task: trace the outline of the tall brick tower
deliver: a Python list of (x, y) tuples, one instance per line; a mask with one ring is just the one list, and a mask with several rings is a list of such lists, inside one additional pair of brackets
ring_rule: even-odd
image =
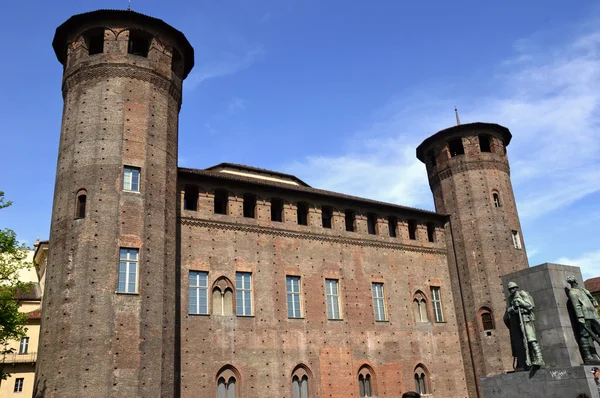
[(465, 371), (471, 397), (478, 397), (479, 377), (513, 369), (509, 335), (502, 320), (505, 309), (505, 300), (500, 276), (529, 266), (521, 234), (521, 229), (510, 178), (510, 172), (506, 149), (512, 137), (508, 129), (500, 125), (487, 123), (470, 123), (455, 126), (441, 131), (426, 139), (417, 149), (417, 158), (426, 164), (430, 186), (434, 197), (436, 211), (450, 215), (450, 221), (446, 232), (450, 272), (461, 339)]
[(62, 88), (64, 103), (51, 227), (46, 290), (44, 298), (35, 397), (167, 397), (175, 395), (176, 338), (174, 324), (176, 317), (176, 202), (178, 119), (182, 95), (182, 81), (194, 66), (193, 49), (182, 33), (160, 20), (131, 11), (100, 10), (73, 16), (56, 29), (53, 46), (59, 61), (64, 65)]

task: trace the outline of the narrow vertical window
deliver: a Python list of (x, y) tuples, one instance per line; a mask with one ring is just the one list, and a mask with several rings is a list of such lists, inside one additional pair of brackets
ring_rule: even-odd
[(256, 204), (256, 196), (252, 194), (244, 194), (243, 197), (243, 216), (247, 218), (255, 218)]
[(431, 165), (431, 166), (435, 167), (437, 164), (436, 160), (436, 156), (434, 155), (433, 151), (428, 151), (427, 156)]
[(484, 310), (481, 314), (481, 318), (482, 326), (484, 331), (494, 330), (495, 329), (494, 325), (494, 321), (491, 312), (488, 310)]
[(271, 221), (280, 222), (282, 222), (283, 217), (283, 200), (278, 198), (272, 198), (271, 201)]
[(216, 189), (214, 192), (214, 213), (217, 214), (227, 214), (228, 194), (226, 190), (222, 189)]
[(480, 135), (479, 137), (479, 141), (480, 151), (483, 152), (491, 152), (490, 137), (486, 135)]
[(208, 272), (189, 271), (189, 314), (208, 314)]
[(431, 295), (433, 307), (434, 314), (434, 318), (435, 322), (439, 323), (444, 322), (443, 314), (441, 297), (440, 292), (440, 287), (431, 287)]
[(236, 315), (241, 316), (252, 316), (252, 274), (244, 272), (237, 272), (236, 275)]
[(417, 236), (417, 224), (416, 220), (408, 220), (408, 225), (409, 239), (412, 240), (416, 240)]
[(461, 138), (458, 138), (451, 140), (448, 142), (448, 146), (451, 158), (452, 157), (465, 154), (464, 153), (464, 147)]
[(124, 166), (123, 179), (123, 190), (139, 192), (140, 188), (140, 168), (133, 167), (129, 166)]
[(188, 185), (186, 184), (184, 188), (184, 210), (190, 210), (195, 211), (197, 210), (197, 206), (199, 191), (198, 186), (194, 185)]
[(396, 237), (397, 235), (396, 231), (397, 229), (397, 218), (392, 216), (389, 216), (388, 218), (388, 222), (389, 236), (392, 237)]
[(373, 213), (368, 213), (367, 216), (368, 233), (371, 234), (376, 234), (377, 232), (377, 215)]
[(353, 232), (355, 231), (355, 212), (351, 210), (345, 210), (345, 225), (346, 231)]
[(428, 223), (427, 224), (427, 229), (428, 241), (431, 242), (435, 242), (435, 224), (430, 222)]
[(150, 37), (146, 34), (144, 32), (131, 30), (129, 33), (128, 52), (130, 54), (144, 57), (148, 56), (150, 45)]
[(301, 318), (300, 291), (300, 277), (296, 276), (287, 276), (286, 279), (287, 301), (288, 315), (289, 318)]
[(23, 390), (24, 382), (24, 378), (16, 378), (15, 381), (14, 390), (13, 390), (15, 393), (24, 391)]
[(309, 398), (309, 376), (308, 369), (302, 365), (298, 365), (292, 374), (292, 398)]
[(417, 393), (422, 394), (424, 395), (429, 393), (428, 388), (428, 383), (426, 373), (422, 366), (420, 364), (415, 370), (414, 376), (415, 384), (415, 389)]
[(25, 337), (21, 338), (19, 349), (19, 354), (27, 354), (28, 352), (29, 341), (29, 337)]
[(428, 322), (427, 306), (425, 297), (422, 292), (417, 292), (413, 300), (413, 311), (415, 322), (419, 323), (424, 322)]
[(302, 202), (298, 202), (297, 205), (297, 221), (299, 225), (308, 225), (308, 206), (307, 204)]
[(86, 192), (87, 191), (83, 190), (77, 194), (76, 211), (76, 218), (85, 218), (86, 214), (86, 207), (87, 197)]
[(493, 194), (493, 199), (494, 207), (497, 208), (501, 207), (501, 201), (500, 203), (499, 193), (495, 192)]
[(338, 280), (334, 279), (326, 279), (326, 291), (327, 311), (328, 319), (341, 319), (339, 307), (339, 297)]
[(512, 230), (512, 236), (514, 248), (518, 249), (522, 249), (521, 241), (520, 236), (518, 231), (514, 230)]
[(383, 283), (372, 283), (373, 304), (375, 315), (375, 321), (386, 321), (386, 316), (384, 294), (384, 287)]
[(119, 272), (118, 283), (118, 293), (137, 293), (138, 256), (138, 249), (120, 248), (120, 255)]
[(325, 228), (331, 228), (331, 221), (333, 212), (332, 208), (327, 206), (323, 206), (322, 209), (322, 227)]

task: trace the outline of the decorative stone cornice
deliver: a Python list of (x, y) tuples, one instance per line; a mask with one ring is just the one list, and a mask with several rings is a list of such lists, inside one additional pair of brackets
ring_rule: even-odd
[(288, 238), (328, 242), (342, 244), (390, 249), (394, 250), (409, 251), (423, 253), (446, 255), (446, 250), (442, 248), (432, 248), (421, 246), (415, 246), (398, 243), (382, 241), (370, 238), (352, 238), (348, 237), (319, 234), (312, 232), (306, 232), (285, 230), (262, 226), (249, 225), (202, 219), (180, 217), (179, 221), (181, 225), (205, 228), (214, 228), (224, 230), (238, 231), (269, 235)]
[(456, 174), (468, 171), (487, 169), (493, 169), (502, 171), (506, 173), (510, 176), (510, 166), (505, 162), (493, 160), (477, 160), (475, 161), (464, 161), (450, 166), (431, 175), (429, 179), (430, 186), (437, 186), (442, 181)]
[(80, 84), (85, 81), (95, 80), (119, 77), (125, 78), (136, 79), (152, 83), (156, 88), (166, 91), (180, 106), (181, 102), (181, 84), (177, 85), (177, 82), (172, 81), (161, 75), (146, 68), (130, 64), (125, 64), (99, 63), (99, 64), (81, 67), (72, 73), (64, 77), (62, 89), (63, 97), (75, 85)]

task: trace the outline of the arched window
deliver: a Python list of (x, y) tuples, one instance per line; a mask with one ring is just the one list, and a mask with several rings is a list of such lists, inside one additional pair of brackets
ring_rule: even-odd
[(481, 322), (481, 325), (484, 331), (488, 331), (493, 330), (495, 329), (494, 320), (491, 309), (490, 309), (486, 307), (483, 307), (479, 310)]
[(213, 310), (212, 315), (233, 316), (233, 284), (225, 277), (219, 277), (213, 285), (212, 294), (212, 306)]
[(292, 374), (292, 398), (309, 398), (310, 386), (309, 387), (311, 376), (310, 371), (306, 366), (301, 364), (296, 367)]
[(499, 193), (497, 192), (493, 192), (493, 199), (494, 207), (498, 208), (503, 206), (502, 205), (500, 200)]
[(240, 389), (239, 384), (239, 379), (240, 379), (238, 371), (234, 367), (227, 365), (220, 370), (217, 376), (217, 398), (236, 398)]
[(415, 391), (420, 394), (429, 394), (430, 390), (428, 383), (428, 378), (426, 369), (422, 365), (418, 365), (415, 369), (414, 374), (415, 387)]
[(374, 373), (372, 368), (367, 365), (363, 365), (359, 370), (358, 374), (359, 388), (359, 397), (372, 397), (376, 395), (376, 393), (374, 390)]
[(77, 193), (76, 202), (76, 213), (75, 218), (85, 218), (86, 214), (87, 193), (86, 191), (82, 189)]
[(429, 322), (427, 310), (427, 303), (425, 295), (419, 291), (415, 293), (413, 301), (413, 312), (416, 323), (425, 322)]

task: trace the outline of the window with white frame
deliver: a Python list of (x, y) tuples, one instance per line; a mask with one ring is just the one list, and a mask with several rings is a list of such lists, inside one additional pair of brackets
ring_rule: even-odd
[(326, 279), (326, 293), (327, 309), (327, 313), (328, 319), (341, 319), (341, 316), (339, 306), (339, 284), (337, 279)]
[(129, 166), (124, 166), (123, 179), (123, 190), (139, 192), (140, 184), (140, 168)]
[(138, 256), (138, 249), (126, 248), (121, 248), (120, 251), (119, 274), (118, 279), (118, 293), (137, 293)]
[(386, 315), (384, 295), (384, 283), (372, 283), (373, 304), (375, 316), (375, 321), (386, 321)]
[(288, 313), (288, 318), (301, 318), (302, 316), (301, 312), (300, 295), (300, 276), (287, 276), (286, 279), (287, 303)]
[(188, 314), (208, 314), (208, 272), (190, 271), (189, 274), (189, 309)]
[(24, 391), (23, 390), (24, 382), (24, 378), (16, 378), (15, 380), (14, 391), (15, 393)]
[(26, 354), (28, 353), (29, 337), (24, 337), (22, 338), (21, 339), (19, 349), (19, 354)]
[(236, 315), (241, 316), (252, 316), (252, 274), (245, 272), (236, 272)]
[(440, 291), (440, 287), (431, 287), (431, 295), (435, 322), (439, 323), (444, 322), (442, 304)]
[(512, 237), (514, 248), (518, 249), (522, 249), (521, 241), (520, 236), (518, 231), (514, 230), (512, 230)]

